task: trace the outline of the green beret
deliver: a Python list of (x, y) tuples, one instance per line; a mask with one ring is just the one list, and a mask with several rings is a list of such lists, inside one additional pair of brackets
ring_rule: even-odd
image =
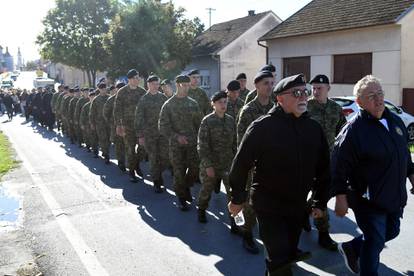
[(269, 71), (261, 71), (257, 73), (254, 79), (254, 82), (255, 84), (265, 78), (273, 78), (273, 74)]
[(212, 95), (211, 100), (213, 102), (215, 102), (223, 98), (227, 98), (227, 93), (226, 93), (222, 91), (218, 92), (217, 92)]
[(273, 93), (277, 95), (278, 94), (291, 88), (297, 86), (306, 85), (305, 78), (303, 74), (297, 74), (299, 75), (290, 76), (285, 78), (278, 82), (273, 91)]
[(190, 81), (190, 80), (189, 76), (185, 75), (179, 75), (175, 78), (175, 82), (178, 83), (189, 83)]
[(326, 75), (318, 74), (320, 75), (316, 75), (309, 83), (311, 84), (315, 83), (324, 84), (329, 84), (329, 79)]

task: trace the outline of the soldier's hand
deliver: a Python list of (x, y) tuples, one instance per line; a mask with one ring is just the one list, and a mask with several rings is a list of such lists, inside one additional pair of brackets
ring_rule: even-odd
[(178, 135), (177, 139), (179, 143), (179, 144), (183, 145), (187, 145), (188, 143), (187, 139), (186, 137), (182, 135)]
[(312, 208), (312, 217), (316, 219), (318, 218), (322, 218), (323, 216), (323, 211), (321, 209), (317, 208)]
[(232, 203), (233, 202), (229, 202), (228, 207), (229, 212), (233, 217), (237, 215), (243, 208), (243, 205), (240, 204), (240, 205)]
[(138, 144), (142, 146), (144, 146), (145, 140), (145, 138), (143, 137), (139, 137), (138, 140)]
[(336, 215), (340, 217), (344, 217), (348, 212), (348, 208), (349, 208), (347, 200), (346, 195), (338, 195), (336, 196), (335, 211)]
[(213, 167), (209, 167), (207, 168), (206, 169), (206, 173), (209, 178), (215, 178), (215, 171)]

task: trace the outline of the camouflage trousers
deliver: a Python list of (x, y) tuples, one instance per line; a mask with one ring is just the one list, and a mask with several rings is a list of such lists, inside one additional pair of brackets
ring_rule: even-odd
[(96, 131), (91, 130), (89, 127), (87, 127), (82, 130), (82, 136), (84, 137), (86, 145), (90, 147), (92, 147), (93, 150), (98, 150), (98, 140), (97, 136)]
[[(313, 221), (315, 226), (319, 232), (328, 232), (330, 227), (329, 222), (329, 216), (328, 209), (327, 209), (323, 211), (323, 216), (320, 218), (314, 218)], [(314, 199), (314, 194), (312, 191), (312, 195), (307, 202), (307, 208), (306, 219), (310, 219), (308, 218), (311, 213), (312, 209), (312, 203)]]
[(114, 124), (110, 129), (110, 141), (114, 144), (115, 150), (115, 156), (119, 163), (120, 162), (124, 164), (125, 164), (125, 157), (126, 153), (125, 152), (125, 148), (124, 139), (116, 134), (116, 128)]
[(168, 142), (166, 138), (162, 136), (155, 136), (151, 137), (145, 137), (145, 149), (148, 154), (150, 169), (152, 180), (155, 181), (161, 180), (161, 175), (164, 170), (168, 168), (169, 164), (168, 147)]
[(217, 182), (223, 182), (226, 192), (227, 198), (227, 202), (231, 201), (230, 200), (230, 191), (228, 169), (224, 169), (214, 168), (215, 172), (215, 178), (208, 177), (206, 172), (206, 168), (200, 165), (200, 180), (202, 185), (199, 194), (198, 199), (198, 203), (197, 205), (199, 209), (206, 210), (208, 206), (211, 196), (211, 194), (215, 188)]
[[(256, 214), (249, 202), (250, 202), (250, 192), (248, 192), (248, 197), (246, 201), (243, 205), (243, 214), (245, 219), (245, 223), (242, 227), (244, 231), (248, 232), (252, 232), (257, 222)], [(248, 179), (246, 185), (246, 190), (249, 191), (251, 187), (253, 179), (253, 170), (251, 170), (248, 175)]]
[(197, 150), (195, 145), (188, 145), (182, 146), (174, 145), (170, 145), (169, 152), (170, 159), (173, 170), (174, 178), (173, 177), (174, 190), (177, 197), (181, 198), (185, 198), (188, 194), (188, 190), (193, 184), (197, 178), (198, 174), (199, 162)]
[(84, 138), (82, 134), (82, 130), (79, 124), (75, 124), (76, 137), (79, 144), (81, 144), (85, 142)]
[(125, 128), (125, 133), (124, 140), (125, 148), (127, 165), (129, 170), (131, 171), (135, 170), (141, 161), (144, 160), (146, 154), (144, 149), (142, 146), (138, 146), (138, 148), (136, 148), (137, 142), (137, 137), (135, 132), (134, 129)]
[(109, 156), (110, 139), (109, 134), (110, 134), (109, 131), (108, 127), (104, 125), (97, 125), (96, 128), (96, 132), (98, 140), (98, 143), (103, 155), (105, 156)]

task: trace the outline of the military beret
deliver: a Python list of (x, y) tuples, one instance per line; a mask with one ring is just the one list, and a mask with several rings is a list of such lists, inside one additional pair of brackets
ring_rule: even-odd
[(315, 83), (324, 84), (329, 84), (329, 79), (326, 75), (318, 74), (320, 75), (316, 75), (309, 83), (311, 84)]
[(80, 92), (80, 87), (78, 86), (76, 86), (72, 89), (74, 89), (74, 92)]
[(147, 82), (159, 81), (160, 80), (158, 76), (154, 75), (150, 75), (147, 79)]
[(306, 85), (305, 78), (303, 74), (297, 74), (299, 75), (295, 75), (287, 77), (278, 82), (273, 91), (273, 93), (277, 95), (278, 94), (291, 88), (297, 86)]
[(178, 75), (177, 77), (176, 75), (175, 82), (178, 83), (189, 83), (190, 81), (190, 80), (189, 76), (185, 75)]
[(89, 96), (95, 96), (96, 94), (96, 92), (94, 90), (89, 92)]
[(114, 86), (118, 89), (119, 89), (125, 86), (125, 83), (121, 82), (119, 82)]
[(65, 85), (64, 88), (65, 90), (69, 90), (69, 86), (67, 85)]
[(171, 83), (172, 82), (168, 79), (164, 79), (163, 81), (162, 79), (161, 85), (170, 85)]
[(218, 92), (217, 92), (212, 95), (211, 100), (213, 102), (215, 102), (223, 98), (227, 98), (227, 93), (226, 93), (222, 91)]
[(93, 88), (89, 88), (89, 92), (92, 92), (96, 90)]
[(101, 77), (98, 81), (98, 83), (105, 82), (105, 77)]
[(74, 88), (70, 88), (69, 91), (69, 93), (74, 93)]
[(239, 81), (235, 80), (233, 80), (229, 82), (227, 86), (227, 90), (231, 91), (235, 91), (240, 89), (240, 85)]
[(106, 88), (106, 84), (101, 82), (101, 83), (98, 84), (98, 88), (101, 89), (102, 89)]
[(271, 64), (267, 64), (269, 65), (266, 65), (259, 70), (262, 71), (266, 71), (275, 72), (276, 70), (275, 66)]
[(254, 79), (254, 82), (255, 84), (265, 78), (273, 78), (273, 74), (269, 71), (261, 71), (257, 73)]
[(129, 70), (127, 74), (127, 78), (130, 79), (140, 74), (138, 72), (136, 69), (132, 69), (130, 70)]
[(201, 74), (200, 73), (198, 69), (194, 69), (192, 70), (191, 70), (188, 72), (188, 76), (197, 75)]
[(237, 75), (236, 80), (244, 79), (248, 79), (247, 78), (245, 73), (241, 73)]

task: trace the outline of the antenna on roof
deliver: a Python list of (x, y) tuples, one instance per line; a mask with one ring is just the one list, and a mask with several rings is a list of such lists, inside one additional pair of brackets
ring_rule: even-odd
[(216, 9), (212, 8), (206, 8), (207, 11), (208, 9), (209, 15), (209, 30), (211, 27), (211, 21), (212, 11), (216, 11)]

